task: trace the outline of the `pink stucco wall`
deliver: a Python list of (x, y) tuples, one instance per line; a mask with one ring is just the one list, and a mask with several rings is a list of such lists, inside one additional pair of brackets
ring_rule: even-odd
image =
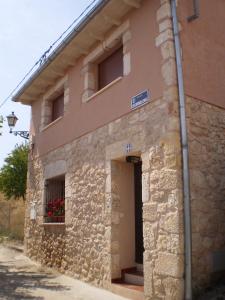
[[(149, 89), (151, 93), (151, 97), (152, 101), (162, 96), (164, 88), (161, 73), (161, 67), (162, 59), (159, 49), (155, 45), (155, 38), (158, 34), (158, 26), (156, 22), (156, 12), (160, 5), (159, 0), (143, 0), (140, 8), (132, 11), (127, 17), (130, 21), (131, 25), (132, 38), (131, 45), (131, 73), (113, 86), (94, 98), (86, 104), (82, 104), (81, 97), (83, 90), (83, 79), (80, 74), (82, 66), (82, 59), (80, 59), (75, 67), (69, 70), (70, 98), (69, 110), (63, 119), (40, 134), (39, 129), (41, 114), (41, 100), (32, 105), (32, 115), (33, 119), (32, 123), (35, 130), (35, 139), (39, 154), (43, 154), (102, 126), (107, 123), (120, 117), (130, 112), (130, 98), (145, 89)], [(225, 61), (224, 57), (225, 41), (224, 26), (225, 28), (224, 7), (224, 0), (213, 1), (209, 0), (200, 0), (200, 17), (191, 23), (187, 23), (187, 17), (193, 14), (193, 5), (192, 1), (181, 0), (178, 7), (179, 19), (181, 26), (181, 38), (184, 72), (185, 94), (221, 107), (225, 107), (224, 95), (225, 93)]]
[(43, 132), (39, 133), (40, 120), (41, 116), (41, 101), (34, 103), (32, 107), (33, 123), (35, 130), (35, 143), (38, 148), (37, 150), (40, 155), (67, 143), (112, 121), (130, 112), (130, 105), (131, 97), (146, 89), (150, 90), (152, 101), (162, 96), (163, 90), (163, 83), (161, 75), (161, 56), (160, 51), (155, 45), (155, 39), (158, 34), (158, 26), (156, 20), (156, 12), (160, 5), (158, 0), (148, 1), (150, 0), (144, 0), (140, 8), (132, 11), (127, 17), (130, 21), (132, 37), (131, 44), (131, 73), (111, 87), (95, 97), (87, 103), (82, 103), (81, 96), (83, 92), (83, 79), (80, 73), (82, 66), (82, 59), (79, 60), (75, 67), (69, 70), (70, 103), (68, 111), (60, 121)]
[(186, 94), (188, 95), (215, 105), (225, 108), (225, 102), (224, 98), (225, 92), (225, 57), (224, 53), (225, 45), (225, 5), (224, 0), (218, 0), (214, 1), (210, 0), (200, 0), (200, 17), (192, 22), (187, 22), (187, 17), (193, 14), (193, 1), (180, 0), (179, 3), (179, 20), (181, 23), (182, 28), (181, 33), (181, 38), (184, 70), (185, 90)]

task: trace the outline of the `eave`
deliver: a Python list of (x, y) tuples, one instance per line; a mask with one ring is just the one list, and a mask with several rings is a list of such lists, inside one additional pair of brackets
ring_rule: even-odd
[(51, 53), (43, 64), (39, 67), (16, 93), (13, 97), (13, 101), (19, 102), (30, 105), (35, 101), (39, 100), (49, 88), (65, 75), (69, 68), (75, 66), (78, 59), (82, 56), (88, 54), (91, 48), (98, 42), (103, 40), (106, 33), (114, 27), (119, 26), (124, 16), (132, 9), (140, 7), (141, 0), (101, 0), (64, 39), (58, 47)]

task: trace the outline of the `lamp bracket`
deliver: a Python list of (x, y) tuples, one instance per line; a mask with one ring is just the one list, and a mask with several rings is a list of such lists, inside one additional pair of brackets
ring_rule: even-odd
[(25, 139), (29, 139), (29, 132), (27, 131), (14, 131), (10, 130), (10, 133), (13, 133), (16, 137), (18, 135)]

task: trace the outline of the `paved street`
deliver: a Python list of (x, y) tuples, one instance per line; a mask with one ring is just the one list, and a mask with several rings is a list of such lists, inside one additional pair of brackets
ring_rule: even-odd
[(51, 271), (45, 269), (31, 261), (20, 252), (17, 250), (0, 245), (0, 299), (9, 300), (16, 300), (20, 299), (29, 300), (33, 299), (40, 300), (52, 300), (50, 299), (59, 300), (127, 300), (125, 298), (118, 296), (104, 290), (98, 289), (74, 279), (59, 274), (50, 270)]

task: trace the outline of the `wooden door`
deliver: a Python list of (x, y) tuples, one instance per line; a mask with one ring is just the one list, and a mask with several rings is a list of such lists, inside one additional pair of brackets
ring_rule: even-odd
[(143, 208), (142, 201), (142, 162), (139, 162), (134, 164), (134, 179), (135, 199), (135, 259), (136, 263), (141, 264), (143, 264), (143, 254), (144, 250), (143, 241), (143, 217), (142, 206)]

